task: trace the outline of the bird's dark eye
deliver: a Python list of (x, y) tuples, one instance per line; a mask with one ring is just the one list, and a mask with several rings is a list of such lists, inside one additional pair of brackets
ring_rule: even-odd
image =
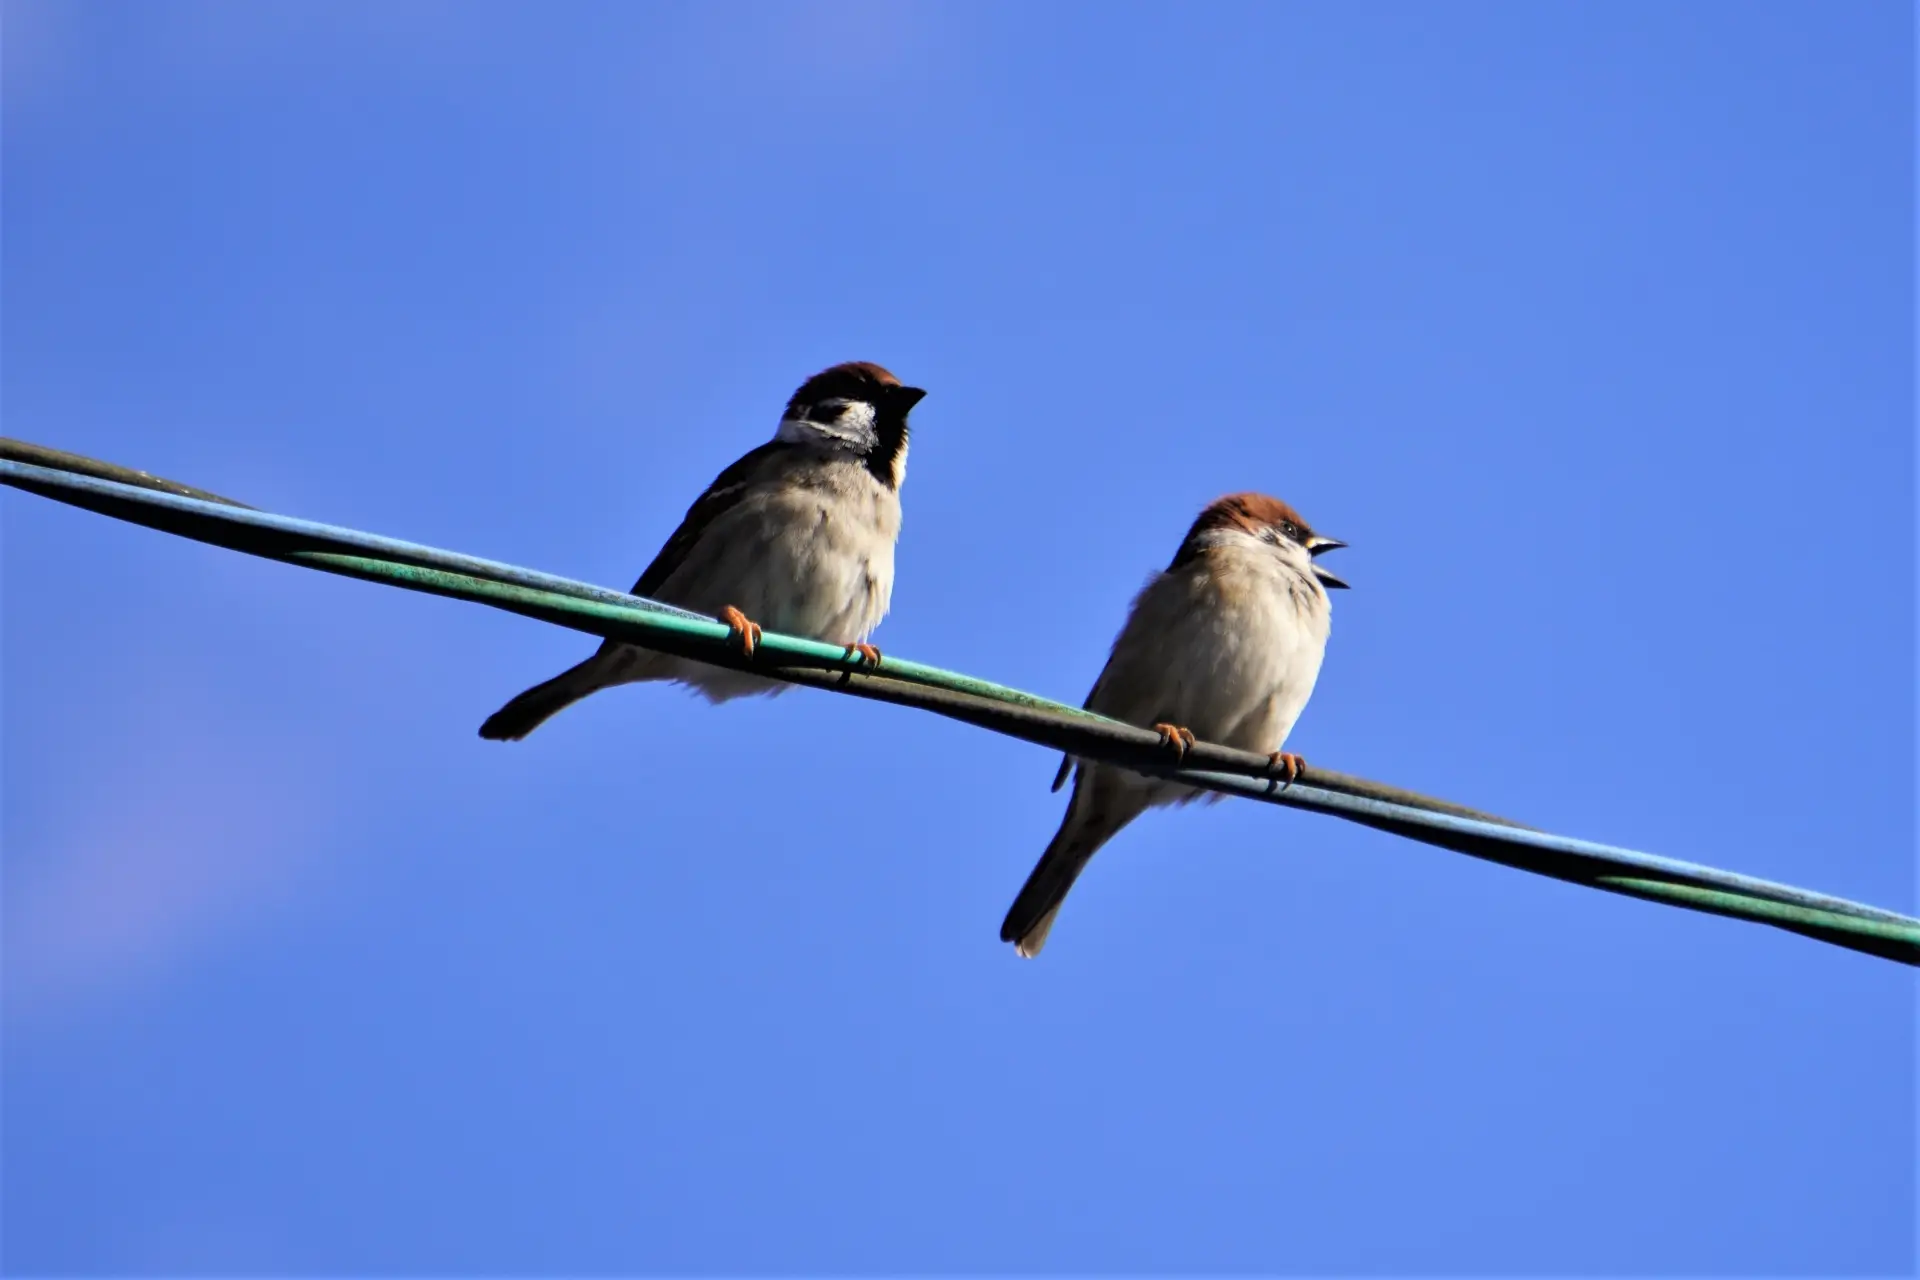
[(1300, 541), (1300, 532), (1297, 526), (1291, 522), (1285, 522), (1282, 526), (1282, 531), (1287, 538), (1294, 541)]

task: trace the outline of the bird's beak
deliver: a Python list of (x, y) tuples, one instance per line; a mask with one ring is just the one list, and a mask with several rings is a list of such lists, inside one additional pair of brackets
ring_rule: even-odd
[(902, 415), (906, 414), (928, 394), (925, 390), (907, 386), (900, 386), (893, 389), (889, 396), (890, 407)]
[[(1310, 541), (1307, 548), (1311, 557), (1317, 557), (1324, 552), (1344, 548), (1349, 545), (1336, 539), (1316, 535)], [(1349, 584), (1315, 563), (1312, 570), (1324, 587), (1331, 589), (1349, 589)]]

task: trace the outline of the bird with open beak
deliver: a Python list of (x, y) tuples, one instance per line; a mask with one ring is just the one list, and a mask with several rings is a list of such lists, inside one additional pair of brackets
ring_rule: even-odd
[[(1269, 755), (1274, 774), (1290, 784), (1304, 768), (1304, 760), (1281, 749), (1315, 687), (1330, 630), (1330, 590), (1348, 586), (1317, 563), (1317, 556), (1347, 544), (1315, 532), (1288, 504), (1263, 494), (1243, 493), (1220, 498), (1200, 512), (1166, 571), (1156, 574), (1140, 592), (1084, 707), (1105, 716), (1156, 730), (1177, 760), (1198, 740)], [(1026, 958), (1040, 953), (1068, 891), (1097, 850), (1148, 808), (1219, 796), (1103, 763), (1064, 759), (1052, 787), (1057, 791), (1072, 772), (1075, 786), (1062, 823), (1007, 914), (999, 936)]]

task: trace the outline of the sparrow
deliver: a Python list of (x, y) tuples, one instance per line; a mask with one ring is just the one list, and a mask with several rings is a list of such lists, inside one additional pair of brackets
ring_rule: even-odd
[[(1306, 766), (1302, 757), (1280, 750), (1316, 684), (1330, 630), (1330, 590), (1348, 585), (1316, 563), (1316, 556), (1347, 544), (1316, 533), (1295, 510), (1280, 500), (1254, 492), (1221, 497), (1200, 512), (1165, 571), (1154, 574), (1133, 601), (1126, 622), (1084, 707), (1103, 715), (1157, 731), (1177, 761), (1197, 740), (1267, 754), (1274, 774), (1290, 785)], [(1073, 774), (1074, 790), (1060, 826), (1005, 917), (999, 936), (1027, 959), (1039, 954), (1070, 888), (1097, 850), (1148, 808), (1221, 797), (1110, 765), (1066, 757), (1053, 781), (1054, 792)]]
[[(632, 588), (632, 593), (725, 620), (743, 655), (752, 657), (764, 628), (837, 644), (877, 666), (881, 653), (865, 641), (889, 609), (908, 447), (908, 413), (925, 395), (873, 362), (850, 362), (829, 368), (806, 380), (791, 396), (773, 438), (732, 463), (708, 486)], [(484, 722), (479, 736), (494, 740), (520, 740), (557, 712), (600, 689), (625, 683), (667, 681), (689, 686), (712, 702), (784, 691), (785, 683), (608, 639), (592, 657), (513, 698)]]

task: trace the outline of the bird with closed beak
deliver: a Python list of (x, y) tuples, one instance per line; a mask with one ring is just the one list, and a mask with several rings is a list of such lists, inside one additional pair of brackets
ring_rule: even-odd
[[(1198, 740), (1268, 755), (1274, 775), (1290, 784), (1305, 768), (1303, 759), (1281, 749), (1315, 687), (1330, 630), (1330, 590), (1348, 585), (1316, 563), (1316, 556), (1347, 544), (1317, 533), (1286, 502), (1253, 492), (1222, 497), (1199, 513), (1166, 571), (1155, 574), (1136, 597), (1108, 660), (1084, 705), (1087, 710), (1156, 731), (1177, 760)], [(1064, 759), (1052, 786), (1057, 792), (1072, 772), (1074, 789), (1061, 825), (1007, 913), (999, 935), (1029, 959), (1041, 951), (1068, 892), (1096, 851), (1148, 808), (1220, 796), (1104, 763)]]
[[(773, 438), (727, 467), (689, 508), (682, 522), (634, 585), (631, 593), (725, 620), (742, 653), (751, 659), (763, 628), (840, 645), (877, 666), (882, 655), (866, 641), (888, 610), (894, 575), (894, 554), (902, 517), (900, 492), (906, 469), (909, 411), (926, 395), (873, 362), (834, 365), (806, 380), (790, 398)], [(481, 738), (518, 741), (563, 708), (601, 689), (627, 683), (665, 681), (689, 686), (712, 702), (785, 690), (786, 685), (765, 677), (608, 640), (587, 660), (513, 698), (481, 726)]]

